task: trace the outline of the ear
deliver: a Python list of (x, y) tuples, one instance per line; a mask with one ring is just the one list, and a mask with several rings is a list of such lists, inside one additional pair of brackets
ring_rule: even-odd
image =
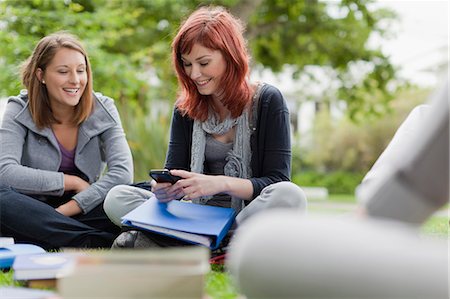
[(36, 74), (35, 74), (38, 80), (42, 82), (43, 80), (43, 75), (44, 75), (42, 70), (43, 69), (39, 68), (36, 70)]

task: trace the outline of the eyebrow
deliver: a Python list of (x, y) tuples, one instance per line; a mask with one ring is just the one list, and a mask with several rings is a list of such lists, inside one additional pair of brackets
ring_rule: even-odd
[[(195, 59), (197, 61), (198, 61), (205, 58), (209, 58), (211, 56), (210, 54), (206, 54), (206, 55), (201, 56)], [(182, 56), (181, 57), (182, 60), (186, 60), (186, 58)]]
[[(56, 67), (71, 67), (68, 65), (56, 65)], [(84, 63), (80, 63), (82, 64), (77, 65), (77, 67), (82, 66), (86, 66), (86, 64)]]

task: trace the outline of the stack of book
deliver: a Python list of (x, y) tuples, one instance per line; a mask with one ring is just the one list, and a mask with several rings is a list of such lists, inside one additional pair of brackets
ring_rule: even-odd
[(204, 246), (186, 246), (174, 248), (160, 248), (141, 250), (89, 251), (66, 250), (61, 252), (20, 255), (15, 258), (13, 266), (15, 280), (24, 282), (25, 286), (33, 288), (49, 288), (56, 289), (58, 295), (65, 299), (77, 298), (119, 298), (123, 299), (132, 298), (202, 298), (204, 289), (205, 276), (210, 270), (209, 258), (211, 252)]
[(57, 284), (57, 279), (58, 279), (71, 274), (75, 267), (78, 258), (82, 255), (81, 253), (47, 252), (47, 253), (20, 255), (16, 257), (13, 265), (14, 275), (14, 279), (18, 281), (23, 281), (28, 287), (36, 287), (55, 288)]

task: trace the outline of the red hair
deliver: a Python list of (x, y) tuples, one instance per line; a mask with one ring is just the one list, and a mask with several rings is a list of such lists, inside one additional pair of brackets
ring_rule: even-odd
[(180, 55), (190, 53), (195, 43), (212, 50), (219, 50), (222, 54), (226, 63), (226, 71), (219, 84), (223, 89), (221, 102), (230, 112), (232, 117), (236, 118), (241, 115), (245, 107), (251, 100), (251, 88), (247, 79), (249, 72), (249, 57), (246, 46), (246, 42), (243, 36), (244, 27), (241, 21), (233, 16), (222, 7), (215, 7), (209, 6), (200, 8), (193, 12), (181, 26), (172, 43), (172, 59), (176, 71), (181, 93), (177, 106), (183, 113), (194, 119), (205, 121), (208, 116), (209, 104), (212, 100), (210, 95), (201, 95), (192, 79), (186, 74)]

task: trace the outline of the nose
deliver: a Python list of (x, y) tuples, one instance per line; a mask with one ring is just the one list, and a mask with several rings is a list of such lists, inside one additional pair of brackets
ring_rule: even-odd
[(76, 72), (78, 71), (74, 71), (70, 72), (71, 76), (70, 74), (69, 81), (71, 83), (75, 83), (75, 84), (80, 82), (80, 78), (78, 73)]
[(194, 80), (200, 77), (201, 77), (201, 72), (199, 66), (195, 65), (196, 64), (192, 64), (190, 72), (190, 74), (189, 74), (191, 79)]

